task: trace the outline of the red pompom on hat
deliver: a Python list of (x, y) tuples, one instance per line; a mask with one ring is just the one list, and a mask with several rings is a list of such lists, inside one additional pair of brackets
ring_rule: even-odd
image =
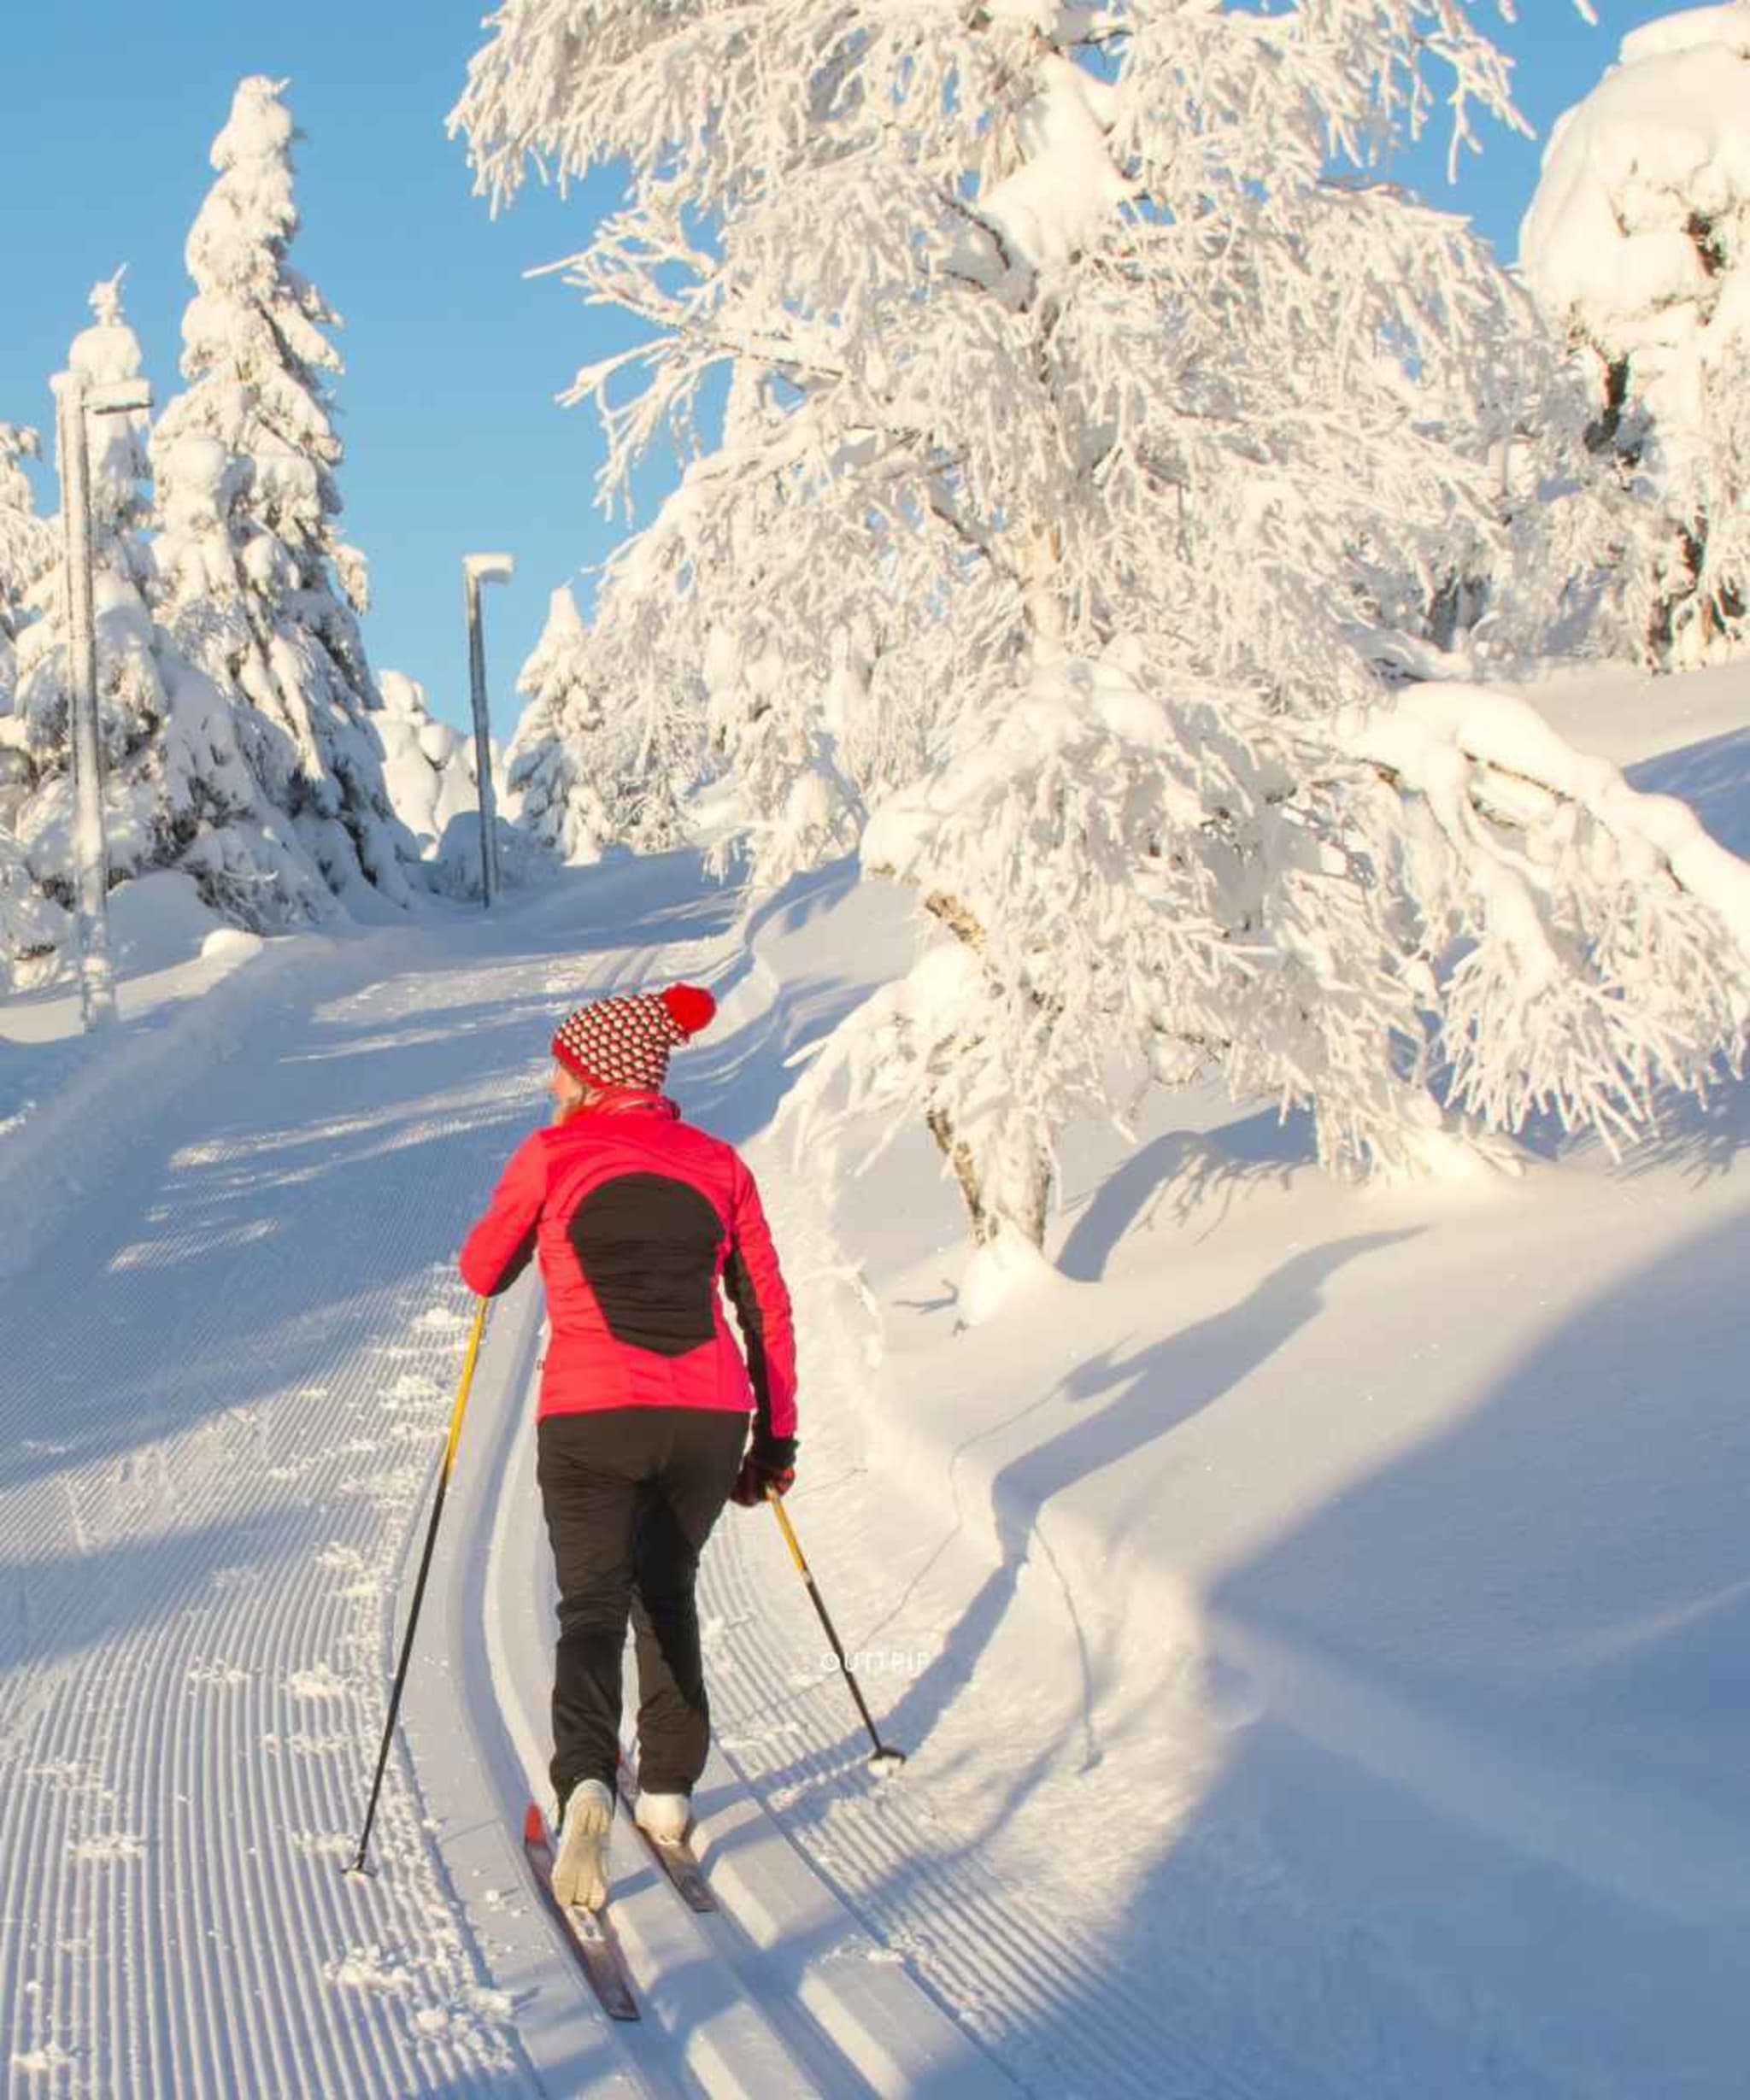
[(716, 1012), (716, 1002), (712, 994), (703, 988), (685, 984), (678, 984), (665, 990), (660, 996), (676, 1025), (687, 1038), (700, 1032), (713, 1020)]
[(675, 985), (659, 994), (639, 994), (607, 998), (579, 1006), (561, 1026), (550, 1042), (553, 1056), (584, 1083), (660, 1092), (665, 1083), (670, 1050), (704, 1029), (714, 1016), (717, 1004), (709, 991), (697, 986)]

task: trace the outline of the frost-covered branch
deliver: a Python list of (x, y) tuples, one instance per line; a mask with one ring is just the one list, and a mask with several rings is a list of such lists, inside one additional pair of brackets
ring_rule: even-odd
[(1555, 1112), (1568, 1129), (1591, 1128), (1614, 1146), (1648, 1119), (1659, 1087), (1702, 1092), (1724, 1069), (1741, 1069), (1750, 1022), (1750, 867), (1712, 840), (1686, 804), (1634, 791), (1610, 762), (1576, 753), (1516, 696), (1471, 686), (1426, 686), (1354, 724), (1348, 741), (1408, 806), (1401, 850), (1420, 950), (1441, 972), (1440, 1045), (1454, 1104), (1500, 1129), (1516, 1129), (1534, 1109)]

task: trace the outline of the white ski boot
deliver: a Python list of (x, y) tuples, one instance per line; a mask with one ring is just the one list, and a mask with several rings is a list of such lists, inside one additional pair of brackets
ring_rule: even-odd
[(553, 1870), (551, 1887), (560, 1904), (598, 1910), (606, 1903), (608, 1894), (606, 1858), (614, 1808), (614, 1792), (600, 1780), (586, 1780), (576, 1786), (565, 1805), (557, 1857)]
[(690, 1799), (688, 1795), (677, 1792), (638, 1792), (634, 1808), (634, 1818), (639, 1828), (658, 1845), (678, 1845), (684, 1839), (691, 1821)]

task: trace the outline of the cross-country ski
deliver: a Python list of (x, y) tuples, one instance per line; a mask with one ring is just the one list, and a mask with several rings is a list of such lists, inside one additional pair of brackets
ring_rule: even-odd
[(1740, 2100), (1750, 2055), (1744, 1307), (1750, 1215), (1750, 2), (1488, 11), (1466, 0), (1260, 4), (502, 0), (478, 23), (403, 0), (271, 10), (95, 0), (9, 24), (0, 116), (0, 2096), (125, 2100)]
[(605, 2013), (613, 2020), (631, 2021), (641, 2017), (631, 1980), (607, 1918), (582, 1904), (561, 1903), (552, 1888), (556, 1851), (539, 1805), (531, 1802), (526, 1810), (522, 1841), (525, 1852), (542, 1898), (561, 1926)]
[(689, 1836), (690, 1818), (671, 1827), (654, 1827), (637, 1813), (637, 1789), (627, 1767), (620, 1766), (622, 1796), (632, 1798), (633, 1823), (649, 1853), (689, 1908), (700, 1915), (713, 1912), (719, 1908)]

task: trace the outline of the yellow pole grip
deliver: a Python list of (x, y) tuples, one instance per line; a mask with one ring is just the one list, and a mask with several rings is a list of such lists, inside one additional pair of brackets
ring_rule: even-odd
[(809, 1579), (809, 1570), (780, 1497), (774, 1488), (767, 1487), (766, 1498), (773, 1511), (797, 1571), (806, 1580)]
[(443, 1480), (447, 1482), (453, 1467), (489, 1307), (489, 1300), (484, 1296), (477, 1300), (477, 1311), (467, 1347), (458, 1392), (452, 1413), (442, 1470)]

